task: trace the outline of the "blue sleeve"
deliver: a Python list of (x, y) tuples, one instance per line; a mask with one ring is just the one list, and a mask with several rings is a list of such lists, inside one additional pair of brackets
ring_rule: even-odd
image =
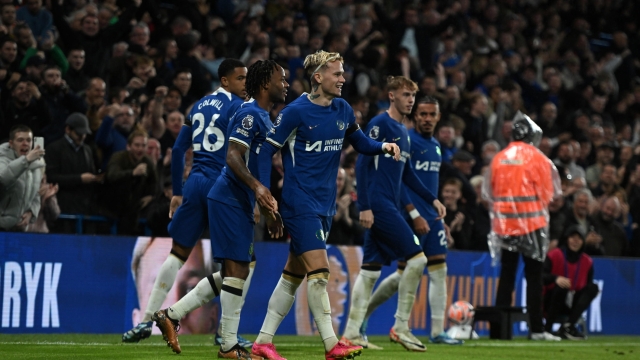
[(113, 139), (112, 134), (113, 128), (114, 118), (110, 117), (111, 116), (106, 116), (103, 120), (96, 134), (95, 142), (99, 147), (104, 148), (109, 148), (113, 143)]
[(264, 142), (262, 146), (258, 155), (258, 162), (259, 176), (258, 180), (262, 183), (262, 185), (270, 189), (270, 185), (272, 166), (272, 158), (275, 153), (281, 149), (275, 146), (268, 142)]
[(430, 204), (437, 199), (434, 195), (423, 183), (415, 173), (410, 161), (405, 162), (405, 168), (403, 172), (403, 183), (425, 200)]
[(371, 156), (363, 155), (359, 155), (356, 162), (356, 170), (357, 192), (357, 204), (360, 211), (370, 210), (371, 209), (369, 201), (368, 192), (368, 180), (369, 178), (368, 169), (373, 158)]
[(289, 105), (283, 109), (275, 120), (274, 125), (269, 134), (266, 141), (278, 148), (282, 148), (292, 133), (300, 125), (300, 117), (293, 106)]
[(368, 155), (377, 155), (384, 154), (382, 147), (383, 143), (372, 140), (365, 136), (363, 132), (358, 128), (349, 133), (349, 130), (347, 130), (347, 138), (356, 151), (357, 151), (361, 154)]
[(252, 111), (249, 110), (243, 111), (236, 112), (237, 116), (233, 116), (228, 129), (228, 137), (230, 142), (234, 142), (242, 145), (249, 149), (251, 148), (251, 144), (256, 132), (260, 131), (260, 127), (259, 123), (260, 119), (260, 115)]
[(171, 173), (173, 192), (173, 196), (183, 196), (183, 184), (184, 162), (185, 154), (191, 145), (192, 128), (184, 124), (180, 131), (172, 150)]
[(401, 205), (403, 209), (408, 205), (413, 203), (407, 190), (407, 186), (404, 186), (404, 184), (401, 188), (401, 197), (400, 202), (401, 200)]

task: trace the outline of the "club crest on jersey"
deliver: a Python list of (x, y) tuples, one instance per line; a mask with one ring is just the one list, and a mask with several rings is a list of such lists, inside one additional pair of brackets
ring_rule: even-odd
[(379, 127), (377, 126), (373, 126), (370, 131), (369, 134), (370, 138), (375, 139), (377, 139), (379, 136)]
[(283, 114), (281, 113), (280, 113), (275, 120), (273, 126), (276, 127), (280, 125), (282, 118)]
[(242, 127), (247, 130), (252, 128), (253, 124), (253, 116), (251, 115), (247, 115), (242, 121)]
[(344, 121), (340, 120), (337, 120), (336, 123), (339, 130), (344, 130), (345, 126), (345, 125)]

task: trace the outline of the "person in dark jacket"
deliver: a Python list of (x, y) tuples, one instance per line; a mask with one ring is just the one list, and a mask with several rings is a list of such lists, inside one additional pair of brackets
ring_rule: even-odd
[(102, 181), (103, 175), (97, 175), (94, 155), (90, 147), (84, 143), (85, 137), (91, 133), (87, 117), (80, 113), (73, 113), (67, 118), (64, 136), (46, 147), (46, 171), (49, 182), (58, 184), (59, 188), (57, 199), (62, 212), (68, 214), (95, 214), (95, 206), (94, 197), (96, 184)]
[(87, 107), (83, 100), (71, 91), (62, 78), (62, 71), (56, 66), (49, 66), (42, 72), (43, 84), (40, 89), (43, 99), (46, 104), (51, 116), (51, 122), (47, 127), (43, 129), (43, 134), (45, 138), (45, 144), (50, 144), (56, 140), (62, 138), (65, 134), (66, 121), (73, 112), (81, 113), (83, 114), (87, 112)]
[(564, 245), (549, 252), (545, 260), (543, 269), (544, 297), (543, 304), (546, 315), (545, 331), (550, 331), (553, 323), (561, 320), (561, 315), (568, 315), (567, 319), (563, 322), (558, 334), (561, 338), (573, 340), (583, 340), (587, 337), (576, 329), (576, 323), (580, 318), (583, 312), (587, 310), (593, 300), (599, 293), (598, 287), (593, 281), (594, 272), (592, 259), (584, 251), (586, 235), (580, 226), (572, 225), (564, 233)]

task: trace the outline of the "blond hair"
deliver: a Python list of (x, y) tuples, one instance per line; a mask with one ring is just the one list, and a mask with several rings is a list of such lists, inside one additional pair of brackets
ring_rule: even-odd
[(344, 64), (344, 59), (339, 53), (335, 52), (327, 52), (323, 50), (318, 50), (316, 53), (308, 55), (305, 59), (303, 64), (305, 71), (310, 78), (329, 62), (339, 61)]
[(418, 91), (418, 86), (415, 82), (408, 78), (403, 76), (387, 76), (387, 87), (388, 91), (395, 91), (404, 88), (406, 88), (411, 91)]

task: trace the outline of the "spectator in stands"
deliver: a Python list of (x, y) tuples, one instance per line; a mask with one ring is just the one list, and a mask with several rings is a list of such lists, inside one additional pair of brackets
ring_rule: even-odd
[(565, 196), (572, 195), (576, 190), (586, 186), (585, 171), (582, 167), (576, 164), (574, 158), (574, 152), (572, 144), (568, 141), (563, 141), (558, 145), (557, 152), (557, 156), (554, 162), (557, 166), (561, 166), (566, 169), (571, 177), (572, 185), (575, 190), (565, 195)]
[(561, 185), (563, 196), (559, 196), (553, 199), (549, 204), (549, 240), (550, 238), (549, 247), (549, 251), (557, 247), (560, 239), (563, 235), (566, 228), (567, 215), (569, 211), (568, 208), (567, 198), (568, 189), (573, 188), (572, 183), (573, 180), (567, 169), (561, 166), (557, 166), (557, 170), (560, 177)]
[(147, 146), (147, 155), (152, 161), (156, 166), (156, 174), (158, 179), (156, 193), (158, 194), (162, 193), (163, 189), (162, 187), (164, 183), (165, 178), (170, 177), (171, 153), (171, 149), (163, 156), (161, 151), (161, 147), (160, 143), (157, 139), (153, 138), (149, 138)]
[[(114, 104), (109, 106), (107, 110), (107, 114), (103, 120), (96, 134), (96, 143), (102, 151), (103, 162), (102, 169), (106, 171), (106, 166), (109, 162), (112, 155), (119, 151), (125, 150), (127, 146), (129, 136), (135, 127), (136, 121), (133, 110), (128, 104), (121, 105)], [(146, 140), (145, 147), (146, 149)]]
[(446, 225), (449, 226), (451, 238), (449, 242), (449, 247), (453, 247), (457, 249), (465, 250), (469, 250), (473, 247), (470, 242), (471, 237), (472, 223), (470, 216), (466, 212), (463, 207), (459, 206), (462, 195), (462, 182), (456, 178), (448, 178), (444, 180), (441, 191), (442, 202), (447, 209), (447, 213), (444, 219)]
[(440, 144), (442, 153), (442, 158), (443, 162), (451, 163), (453, 155), (458, 151), (458, 148), (456, 147), (454, 142), (455, 132), (453, 125), (449, 122), (442, 122), (439, 127), (437, 132), (436, 137)]
[(488, 103), (487, 98), (483, 95), (474, 95), (470, 101), (470, 111), (465, 115), (464, 119), (466, 126), (462, 136), (463, 136), (465, 140), (464, 149), (473, 154), (478, 158), (481, 156), (481, 147), (486, 139), (487, 129), (487, 124), (484, 115), (487, 111)]
[(148, 206), (146, 213), (147, 226), (151, 231), (151, 236), (158, 237), (170, 237), (168, 230), (168, 226), (171, 220), (168, 215), (170, 208), (170, 201), (173, 195), (171, 177), (167, 176), (163, 181), (162, 186), (162, 191), (157, 194)]
[(6, 30), (6, 34), (12, 34), (14, 29), (17, 24), (16, 7), (12, 2), (3, 2), (0, 6), (0, 22)]
[(16, 41), (9, 37), (5, 37), (0, 40), (0, 64), (4, 70), (5, 69), (11, 72), (15, 72), (19, 71), (19, 67), (20, 63), (18, 60), (18, 47)]
[(152, 138), (160, 139), (165, 132), (166, 128), (166, 124), (162, 117), (164, 108), (163, 103), (168, 90), (168, 88), (164, 86), (158, 86), (155, 90), (155, 96), (146, 103), (146, 108), (144, 114), (141, 119), (140, 124), (145, 131), (149, 133)]
[(173, 86), (179, 90), (181, 95), (181, 102), (180, 111), (184, 114), (186, 111), (187, 107), (191, 106), (198, 98), (194, 97), (190, 92), (191, 87), (192, 83), (192, 74), (190, 70), (185, 68), (176, 70), (174, 74), (172, 81)]
[(89, 86), (90, 77), (86, 75), (84, 71), (85, 57), (85, 51), (80, 46), (73, 48), (68, 52), (67, 59), (69, 66), (67, 72), (63, 74), (63, 78), (71, 90), (81, 96), (86, 91)]
[(51, 13), (46, 8), (42, 6), (42, 0), (27, 0), (23, 2), (23, 6), (17, 10), (16, 15), (17, 20), (22, 21), (27, 24), (30, 28), (37, 41), (41, 41), (47, 32), (51, 30), (53, 25), (53, 19)]
[(65, 132), (65, 122), (71, 113), (87, 113), (86, 105), (83, 100), (72, 92), (70, 90), (66, 83), (62, 78), (62, 74), (60, 70), (57, 66), (50, 66), (43, 71), (43, 83), (40, 89), (42, 96), (51, 116), (51, 123), (43, 131), (45, 139), (45, 143), (48, 144), (62, 137)]
[(27, 227), (27, 232), (44, 233), (49, 233), (50, 228), (59, 216), (61, 211), (57, 201), (56, 193), (57, 193), (60, 187), (56, 184), (52, 184), (47, 182), (46, 174), (42, 176), (40, 190), (39, 188), (38, 195), (40, 198), (41, 207), (34, 223), (30, 223)]
[(170, 87), (166, 96), (163, 103), (164, 109), (164, 115), (165, 117), (172, 112), (177, 111), (181, 108), (182, 97), (179, 89), (174, 86)]
[(173, 111), (167, 115), (166, 122), (166, 129), (163, 135), (159, 138), (161, 146), (161, 153), (167, 155), (168, 153), (170, 158), (170, 152), (185, 121), (185, 117), (181, 113), (177, 111)]
[(134, 235), (138, 233), (138, 222), (140, 210), (144, 209), (150, 202), (155, 194), (158, 179), (157, 178), (155, 164), (146, 154), (148, 135), (138, 130), (133, 132), (128, 136), (126, 150), (115, 152), (109, 161), (106, 173), (106, 181), (107, 189), (103, 200), (108, 208), (118, 219), (118, 234)]
[(452, 178), (456, 178), (460, 180), (462, 184), (462, 197), (461, 202), (467, 205), (470, 211), (475, 206), (477, 198), (475, 191), (469, 182), (469, 179), (472, 175), (472, 170), (475, 163), (475, 156), (464, 150), (459, 150), (453, 155), (451, 165), (443, 162), (440, 169), (441, 189), (445, 179)]
[(346, 171), (341, 167), (338, 172), (336, 183), (337, 187), (336, 213), (333, 217), (332, 227), (327, 240), (327, 244), (340, 245), (362, 245), (362, 236), (365, 230), (359, 223), (359, 214), (356, 203), (354, 200), (355, 193), (351, 184), (352, 180), (348, 178)]
[(584, 253), (585, 235), (581, 228), (575, 225), (569, 227), (563, 235), (566, 245), (549, 251), (544, 263), (544, 269), (543, 282), (545, 286), (543, 303), (546, 315), (545, 331), (550, 332), (554, 322), (562, 321), (558, 334), (562, 339), (579, 340), (585, 340), (586, 336), (577, 330), (576, 324), (582, 315), (589, 307), (594, 298), (598, 295), (599, 291), (598, 287), (593, 281), (594, 272), (592, 259)]
[[(85, 115), (80, 113), (73, 113), (66, 120), (65, 135), (61, 138), (46, 147), (47, 152), (45, 157), (47, 177), (52, 183), (56, 183), (59, 187), (57, 198), (62, 212), (68, 214), (82, 214), (87, 215), (96, 214), (96, 205), (95, 198), (96, 188), (103, 180), (104, 175), (98, 174), (92, 149), (84, 141), (91, 132), (88, 121)], [(56, 231), (71, 233), (75, 232), (74, 224), (63, 221)]]
[(25, 125), (16, 125), (10, 130), (8, 143), (0, 144), (0, 184), (2, 188), (0, 195), (0, 231), (25, 231), (29, 225), (35, 222), (41, 206), (41, 200), (38, 193), (45, 164), (42, 158), (45, 153), (45, 149), (36, 148), (32, 149), (33, 132)]
[[(478, 195), (477, 199), (475, 218), (472, 219), (472, 224), (471, 237), (469, 242), (470, 246), (469, 250), (488, 251), (488, 247), (487, 236), (491, 229), (491, 222), (488, 207), (488, 202)], [(484, 179), (484, 175), (476, 175), (470, 179), (470, 183), (477, 194), (480, 195)]]
[(76, 46), (80, 45), (86, 52), (85, 73), (91, 77), (100, 77), (104, 78), (107, 74), (107, 66), (112, 45), (119, 41), (123, 36), (129, 32), (131, 26), (130, 23), (139, 7), (142, 0), (133, 0), (130, 4), (118, 18), (117, 22), (102, 30), (99, 27), (97, 14), (87, 13), (81, 20), (81, 26), (79, 30), (74, 30), (66, 20), (64, 14), (62, 6), (58, 1), (51, 1), (51, 9), (55, 26), (64, 40), (67, 47)]
[(601, 241), (597, 242), (586, 242), (585, 252), (590, 255), (621, 256), (626, 256), (627, 252), (627, 239), (622, 225), (616, 221), (620, 214), (621, 208), (618, 198), (614, 196), (609, 196), (602, 203), (601, 209), (594, 217), (593, 225), (595, 230), (601, 237)]
[(586, 170), (586, 180), (588, 185), (590, 189), (594, 189), (598, 184), (604, 165), (610, 164), (613, 162), (615, 153), (614, 154), (615, 149), (610, 143), (604, 143), (597, 147), (596, 158), (596, 163), (590, 166)]
[(0, 137), (4, 138), (11, 128), (16, 125), (20, 124), (28, 126), (31, 130), (34, 136), (43, 136), (42, 130), (51, 123), (51, 118), (45, 102), (38, 88), (34, 83), (21, 80), (15, 84), (10, 93), (10, 99), (3, 91), (2, 96), (4, 101), (0, 102), (3, 106), (4, 120), (0, 127)]
[(600, 180), (592, 191), (592, 195), (597, 199), (600, 199), (602, 197), (616, 196), (620, 195), (626, 199), (626, 194), (624, 189), (618, 184), (618, 180), (617, 169), (615, 165), (611, 164), (606, 164), (602, 166), (602, 171), (600, 175)]
[(84, 98), (88, 108), (86, 116), (89, 120), (90, 128), (92, 132), (97, 132), (101, 124), (103, 117), (107, 115), (106, 111), (107, 111), (105, 100), (106, 90), (106, 82), (100, 78), (93, 78), (89, 81), (89, 85), (86, 90)]
[[(580, 226), (582, 231), (587, 234), (585, 238), (587, 246), (595, 248), (598, 248), (602, 242), (602, 237), (595, 231), (594, 220), (589, 214), (590, 205), (593, 200), (591, 192), (586, 187), (577, 191), (573, 196), (573, 205), (567, 215), (567, 225), (576, 225)], [(560, 243), (557, 245), (562, 246), (567, 244)]]
[(149, 51), (149, 47), (150, 31), (148, 26), (144, 22), (140, 22), (133, 27), (129, 36), (129, 44), (136, 45), (142, 48), (145, 52), (145, 53)]

